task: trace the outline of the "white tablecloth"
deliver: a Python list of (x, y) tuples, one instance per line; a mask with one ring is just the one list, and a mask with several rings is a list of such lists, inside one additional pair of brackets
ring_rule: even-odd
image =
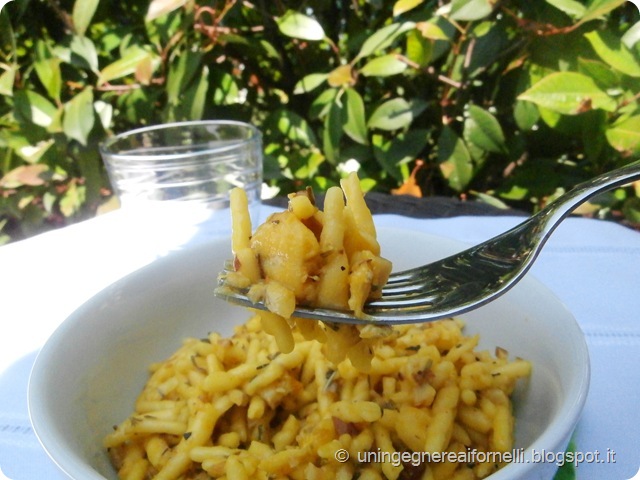
[[(40, 446), (29, 424), (26, 396), (29, 373), (37, 352), (54, 329), (80, 304), (112, 282), (172, 251), (200, 243), (215, 232), (212, 224), (182, 215), (140, 215), (120, 210), (66, 228), (0, 247), (0, 472), (0, 480), (60, 479), (64, 478)], [(574, 314), (586, 335), (592, 363), (592, 380), (587, 404), (575, 434), (577, 450), (584, 453), (614, 451), (616, 463), (579, 465), (577, 475), (578, 480), (630, 479), (639, 471), (640, 462), (640, 234), (610, 222), (572, 218), (565, 221), (554, 234), (540, 256), (531, 273), (553, 290)], [(459, 217), (444, 219), (415, 219), (391, 215), (376, 216), (376, 225), (400, 227), (437, 234), (472, 243), (480, 242), (522, 221), (517, 217)], [(261, 217), (273, 210), (263, 206)]]

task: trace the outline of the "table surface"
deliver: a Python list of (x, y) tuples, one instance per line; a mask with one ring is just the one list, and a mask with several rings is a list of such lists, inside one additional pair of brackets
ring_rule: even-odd
[[(39, 444), (30, 425), (27, 408), (27, 389), (30, 370), (39, 349), (58, 325), (82, 303), (119, 278), (172, 252), (199, 244), (217, 233), (213, 222), (199, 215), (175, 215), (170, 212), (138, 212), (119, 210), (98, 217), (0, 248), (0, 479), (24, 480), (36, 478), (65, 479)], [(615, 451), (615, 463), (581, 463), (577, 469), (577, 479), (630, 479), (640, 471), (640, 322), (640, 233), (611, 222), (569, 217), (553, 234), (530, 273), (548, 286), (573, 313), (586, 336), (591, 360), (592, 374), (590, 390), (584, 411), (575, 433), (576, 449), (586, 455), (596, 452)], [(472, 244), (482, 241), (515, 225), (522, 220), (521, 212), (503, 212), (470, 204), (434, 199), (430, 201), (372, 196), (372, 201), (378, 226), (394, 226), (448, 237)], [(262, 206), (261, 219), (274, 210), (272, 206)]]

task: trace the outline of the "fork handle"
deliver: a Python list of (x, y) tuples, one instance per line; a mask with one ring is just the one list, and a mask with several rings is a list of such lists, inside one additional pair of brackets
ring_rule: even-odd
[[(639, 160), (581, 183), (552, 202), (536, 214), (528, 218), (508, 231), (493, 238), (476, 247), (487, 252), (487, 256), (498, 258), (512, 258), (515, 263), (528, 257), (535, 258), (558, 225), (578, 206), (600, 193), (631, 182), (640, 179), (640, 160)], [(529, 268), (530, 262), (524, 262), (525, 266), (523, 273)]]
[(555, 201), (546, 206), (546, 207), (538, 213), (545, 216), (551, 224), (557, 224), (561, 220), (572, 212), (577, 207), (598, 194), (640, 179), (640, 159), (620, 168), (605, 173), (579, 184), (572, 189), (561, 196)]
[(605, 173), (579, 184), (549, 204), (544, 208), (509, 231), (504, 233), (484, 243), (488, 249), (497, 249), (502, 252), (510, 251), (515, 259), (537, 255), (556, 228), (574, 209), (588, 200), (598, 194), (640, 179), (640, 159), (618, 169)]

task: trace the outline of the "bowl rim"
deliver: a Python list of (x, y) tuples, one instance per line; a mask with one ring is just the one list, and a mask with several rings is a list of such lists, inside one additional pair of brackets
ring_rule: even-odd
[[(47, 377), (47, 366), (58, 351), (55, 347), (64, 342), (66, 334), (73, 329), (75, 322), (81, 321), (83, 314), (89, 312), (107, 291), (139, 277), (144, 277), (155, 270), (179, 260), (182, 255), (197, 255), (198, 251), (206, 252), (214, 244), (221, 241), (229, 242), (227, 238), (218, 236), (202, 243), (171, 252), (138, 269), (119, 279), (84, 302), (60, 323), (38, 353), (29, 377), (27, 396), (28, 411), (31, 424), (38, 441), (54, 464), (70, 478), (86, 480), (108, 480), (94, 469), (69, 446), (59, 441), (49, 423), (50, 419), (41, 399), (46, 390), (44, 383)], [(574, 344), (580, 357), (582, 368), (580, 376), (573, 381), (573, 389), (567, 393), (571, 394), (570, 401), (563, 401), (556, 415), (552, 427), (546, 429), (529, 445), (523, 449), (523, 462), (508, 464), (487, 478), (493, 480), (518, 479), (529, 473), (538, 464), (531, 460), (533, 452), (548, 449), (549, 445), (564, 442), (562, 448), (566, 447), (584, 408), (588, 394), (591, 370), (588, 348), (584, 334), (574, 316), (552, 290), (542, 283), (529, 272), (520, 283), (535, 285), (537, 289), (556, 303), (556, 307), (562, 309), (566, 316), (567, 326), (575, 333)], [(468, 243), (443, 236), (405, 228), (387, 227), (379, 227), (378, 234), (409, 234), (433, 239), (446, 243), (452, 250), (468, 248)]]

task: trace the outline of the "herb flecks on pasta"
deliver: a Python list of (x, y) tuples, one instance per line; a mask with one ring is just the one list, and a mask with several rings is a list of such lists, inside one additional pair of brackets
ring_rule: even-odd
[(509, 360), (506, 352), (498, 348), (494, 354), (477, 349), (478, 336), (464, 337), (460, 320), (452, 320), (396, 327), (396, 335), (383, 338), (371, 362), (369, 374), (364, 374), (347, 361), (335, 365), (327, 359), (319, 342), (304, 339), (298, 330), (293, 333), (294, 350), (282, 354), (273, 336), (265, 333), (256, 315), (227, 339), (213, 332), (206, 339), (188, 339), (170, 359), (152, 366), (152, 374), (136, 403), (134, 413), (106, 437), (105, 444), (122, 479), (192, 480), (217, 479), (389, 479), (481, 479), (501, 468), (489, 454), (486, 462), (425, 462), (419, 465), (359, 461), (364, 452), (387, 452), (388, 459), (401, 452), (430, 452), (436, 454), (474, 450), (481, 452), (509, 452), (513, 447), (513, 419), (510, 396), (518, 379), (529, 376), (531, 365), (522, 359)]
[(264, 301), (268, 311), (257, 313), (261, 316), (264, 330), (274, 335), (282, 352), (290, 352), (294, 345), (291, 329), (298, 326), (306, 339), (315, 339), (327, 344), (327, 356), (337, 364), (347, 356), (359, 369), (369, 369), (374, 345), (378, 337), (390, 333), (390, 329), (380, 326), (367, 328), (334, 324), (322, 326), (305, 320), (292, 318), (296, 305), (301, 305), (353, 311), (356, 316), (361, 316), (365, 302), (378, 298), (391, 272), (391, 262), (381, 257), (372, 215), (365, 202), (357, 175), (353, 173), (343, 180), (340, 187), (332, 187), (326, 193), (323, 212), (317, 207), (312, 192), (308, 190), (289, 195), (289, 210), (273, 214), (252, 233), (246, 197), (241, 189), (233, 190), (231, 198), (232, 223), (233, 227), (232, 244), (235, 271), (226, 277), (227, 285), (248, 290), (248, 297), (254, 301)]

